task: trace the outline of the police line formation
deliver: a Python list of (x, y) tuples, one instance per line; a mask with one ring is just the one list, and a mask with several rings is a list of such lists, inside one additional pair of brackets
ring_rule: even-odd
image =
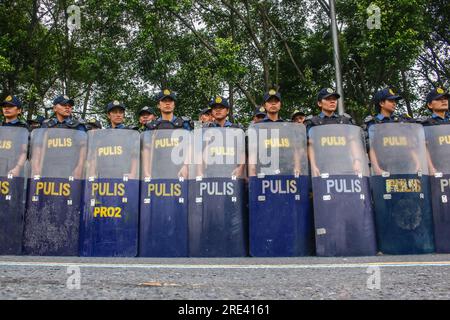
[(224, 97), (214, 97), (209, 104), (214, 120), (194, 130), (190, 119), (174, 117), (176, 95), (168, 89), (158, 95), (160, 117), (146, 123), (144, 131), (129, 130), (122, 124), (125, 106), (115, 100), (106, 106), (111, 128), (99, 130), (71, 117), (73, 101), (64, 95), (54, 99), (55, 115), (29, 134), (27, 124), (18, 119), (22, 106), (18, 97), (8, 96), (1, 104), (5, 120), (0, 128), (0, 254), (163, 257), (204, 256), (348, 256), (373, 255), (380, 251), (386, 254), (412, 254), (450, 251), (450, 131), (448, 111), (448, 92), (439, 87), (428, 94), (427, 103), (432, 115), (419, 121), (395, 113), (396, 103), (401, 97), (388, 87), (374, 95), (378, 114), (367, 118), (362, 128), (354, 124), (350, 116), (335, 114), (339, 94), (330, 88), (319, 91), (317, 102), (321, 112), (318, 116), (308, 117), (304, 125), (282, 120), (278, 115), (281, 105), (281, 94), (274, 89), (264, 94), (264, 117), (245, 131), (227, 120), (229, 105)]

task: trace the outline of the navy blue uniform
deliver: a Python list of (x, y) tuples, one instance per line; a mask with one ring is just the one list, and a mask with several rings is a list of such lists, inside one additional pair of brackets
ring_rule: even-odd
[(21, 127), (25, 128), (29, 130), (30, 129), (28, 124), (24, 121), (17, 119), (14, 120), (10, 122), (7, 122), (5, 121), (0, 124), (0, 126), (9, 127)]
[(446, 113), (443, 119), (442, 117), (441, 117), (434, 113), (433, 113), (431, 117), (425, 118), (420, 119), (419, 122), (424, 126), (428, 126), (446, 124), (450, 124), (450, 116)]
[(164, 120), (161, 117), (157, 119), (146, 124), (146, 130), (171, 129), (177, 129), (182, 128), (190, 131), (193, 130), (194, 126), (192, 120), (188, 118), (184, 117), (179, 117), (173, 116), (172, 121)]
[(334, 124), (348, 124), (355, 125), (355, 123), (350, 115), (349, 115), (345, 113), (343, 115), (339, 115), (335, 113), (334, 113), (330, 116), (326, 116), (322, 111), (319, 115), (315, 116), (310, 116), (305, 120), (305, 124), (308, 132), (312, 127), (321, 125)]
[(85, 125), (83, 121), (69, 117), (60, 122), (55, 117), (50, 119), (43, 121), (41, 128), (57, 128), (72, 129), (81, 131), (86, 132), (87, 130)]

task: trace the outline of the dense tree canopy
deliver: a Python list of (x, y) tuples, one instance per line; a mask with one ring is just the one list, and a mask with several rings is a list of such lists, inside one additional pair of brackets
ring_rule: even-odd
[[(270, 87), (277, 87), (283, 94), (282, 116), (286, 117), (296, 108), (316, 114), (315, 95), (320, 88), (334, 85), (333, 55), (327, 0), (243, 0), (182, 0), (80, 0), (2, 0), (0, 4), (0, 89), (3, 96), (14, 93), (24, 100), (28, 119), (38, 115), (49, 115), (52, 97), (60, 93), (65, 93), (75, 98), (78, 117), (104, 119), (105, 104), (112, 100), (121, 100), (128, 106), (130, 122), (136, 120), (136, 112), (145, 105), (155, 106), (154, 94), (163, 87), (170, 87), (180, 95), (176, 113), (196, 118), (198, 110), (204, 107), (212, 95), (222, 94), (230, 98), (233, 116), (238, 122), (247, 123), (254, 107), (262, 102), (262, 93)], [(430, 88), (440, 85), (448, 87), (450, 71), (450, 1), (402, 0), (397, 1), (375, 0), (337, 0), (337, 10), (346, 110), (359, 121), (372, 110), (370, 104), (372, 92), (387, 85), (395, 86), (406, 98), (401, 107), (416, 116), (425, 113), (424, 95)], [(380, 28), (369, 29), (366, 22), (372, 14), (366, 10), (372, 3), (380, 8)], [(80, 6), (81, 29), (68, 28), (67, 20), (73, 21), (72, 13), (67, 10), (72, 5)]]

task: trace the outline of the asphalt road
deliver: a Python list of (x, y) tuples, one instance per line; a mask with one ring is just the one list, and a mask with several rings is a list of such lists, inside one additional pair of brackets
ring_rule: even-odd
[(0, 299), (70, 299), (122, 299), (145, 299), (160, 300), (173, 299), (202, 300), (207, 299), (244, 300), (274, 299), (278, 300), (307, 299), (450, 299), (450, 255), (421, 255), (419, 256), (385, 256), (354, 258), (284, 258), (176, 259), (145, 259), (141, 258), (127, 259), (39, 257), (14, 257), (0, 256)]

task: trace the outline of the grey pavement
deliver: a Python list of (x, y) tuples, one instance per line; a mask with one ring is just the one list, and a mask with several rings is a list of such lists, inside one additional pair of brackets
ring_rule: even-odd
[(0, 256), (0, 299), (22, 299), (93, 300), (102, 299), (201, 300), (207, 299), (242, 300), (256, 300), (265, 299), (274, 300), (369, 299), (450, 299), (450, 255), (431, 255), (387, 256), (348, 258), (330, 258), (312, 257), (290, 258), (174, 258), (170, 259), (128, 258), (105, 258)]

